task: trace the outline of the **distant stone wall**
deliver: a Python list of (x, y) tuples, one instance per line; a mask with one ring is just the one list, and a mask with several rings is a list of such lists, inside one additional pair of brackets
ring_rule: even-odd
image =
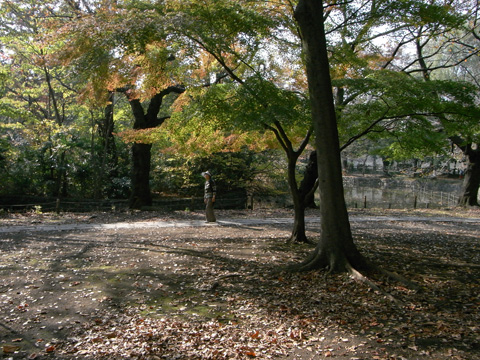
[(460, 190), (462, 183), (462, 179), (432, 179), (420, 178), (398, 177), (363, 176), (343, 176), (343, 182), (344, 186), (355, 187), (369, 187), (387, 189), (409, 189), (413, 191), (425, 190), (451, 192), (457, 192)]
[[(413, 175), (416, 173), (429, 174), (432, 176), (459, 176), (465, 171), (466, 167), (465, 162), (453, 158), (447, 159), (433, 158), (420, 161), (414, 159), (401, 162), (393, 161), (386, 163), (381, 156), (366, 155), (363, 157), (352, 157), (342, 154), (342, 162), (343, 170), (348, 174), (381, 174), (385, 172), (389, 172), (395, 174)], [(456, 154), (455, 158), (462, 158), (462, 154)]]

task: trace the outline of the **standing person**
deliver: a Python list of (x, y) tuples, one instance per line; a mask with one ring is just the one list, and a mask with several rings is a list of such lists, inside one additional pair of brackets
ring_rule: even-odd
[(206, 205), (206, 218), (207, 222), (216, 222), (216, 218), (213, 209), (216, 197), (216, 185), (214, 180), (213, 180), (210, 171), (205, 171), (207, 172), (202, 172), (202, 176), (205, 178), (204, 197), (204, 201)]

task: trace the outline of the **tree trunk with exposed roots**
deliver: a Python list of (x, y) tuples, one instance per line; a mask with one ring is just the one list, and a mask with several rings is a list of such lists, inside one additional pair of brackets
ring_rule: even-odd
[(337, 126), (329, 68), (323, 18), (323, 8), (321, 0), (300, 0), (295, 11), (295, 17), (300, 27), (305, 58), (312, 111), (312, 116), (316, 139), (320, 199), (321, 227), (321, 236), (314, 252), (300, 266), (300, 270), (307, 270), (325, 268), (331, 271), (345, 271), (352, 272), (353, 268), (360, 269), (366, 266), (365, 260), (354, 244), (344, 197), (340, 151)]

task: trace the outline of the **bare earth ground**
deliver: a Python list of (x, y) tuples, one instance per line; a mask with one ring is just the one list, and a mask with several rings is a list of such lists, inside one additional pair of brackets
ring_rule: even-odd
[[(366, 274), (383, 289), (402, 302), (399, 306), (365, 284), (357, 282), (345, 275), (327, 275), (323, 272), (293, 273), (282, 270), (285, 265), (302, 260), (312, 250), (312, 246), (286, 246), (285, 241), (291, 230), (291, 224), (275, 221), (271, 223), (235, 225), (226, 222), (215, 225), (158, 227), (154, 226), (38, 231), (42, 226), (54, 224), (109, 224), (203, 219), (203, 213), (181, 212), (166, 214), (154, 212), (110, 214), (7, 214), (0, 217), (0, 285), (0, 352), (4, 359), (370, 359), (480, 359), (480, 219), (480, 210), (440, 213), (444, 221), (425, 221), (432, 213), (379, 212), (374, 214), (357, 211), (350, 215), (355, 240), (362, 253), (387, 270), (396, 272), (420, 285), (424, 291), (416, 292), (376, 274)], [(226, 211), (217, 213), (219, 219), (252, 218), (291, 218), (291, 211), (260, 211), (253, 212)], [(384, 221), (358, 220), (365, 215), (421, 215), (423, 220), (394, 220), (390, 217)], [(308, 236), (315, 241), (319, 234), (318, 222), (309, 222)], [(478, 220), (465, 222), (450, 216), (472, 217)], [(31, 226), (21, 230), (18, 225)]]

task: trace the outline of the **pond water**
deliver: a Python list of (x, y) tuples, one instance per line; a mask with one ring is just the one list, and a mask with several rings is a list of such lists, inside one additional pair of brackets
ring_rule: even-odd
[(348, 208), (390, 208), (395, 209), (434, 208), (451, 207), (456, 205), (462, 184), (462, 179), (446, 179), (396, 178), (392, 178), (369, 176), (345, 176), (344, 181), (345, 197)]

